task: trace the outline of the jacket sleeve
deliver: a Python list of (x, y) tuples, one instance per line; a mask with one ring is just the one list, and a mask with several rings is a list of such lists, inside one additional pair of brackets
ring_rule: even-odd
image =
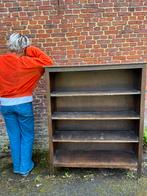
[(21, 59), (23, 62), (24, 63), (28, 63), (33, 66), (52, 66), (53, 64), (53, 62), (51, 58), (38, 48), (33, 46), (29, 46), (28, 48), (27, 46), (25, 53), (26, 51), (26, 56), (22, 56)]

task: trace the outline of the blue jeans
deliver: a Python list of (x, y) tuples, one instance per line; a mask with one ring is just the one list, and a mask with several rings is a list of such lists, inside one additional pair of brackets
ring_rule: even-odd
[(29, 103), (19, 104), (20, 105), (6, 106), (1, 106), (1, 112), (4, 118), (8, 135), (9, 136), (11, 153), (13, 164), (13, 169), (15, 173), (17, 173), (24, 174), (28, 172), (33, 168), (34, 164), (32, 160), (32, 152), (34, 140), (34, 118), (32, 104), (30, 101)]

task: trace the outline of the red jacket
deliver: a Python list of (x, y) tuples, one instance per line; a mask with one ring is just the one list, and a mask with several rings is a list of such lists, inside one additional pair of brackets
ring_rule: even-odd
[(5, 97), (10, 98), (17, 97), (28, 96), (32, 95), (32, 92), (36, 86), (37, 83), (40, 78), (43, 74), (44, 70), (43, 66), (47, 65), (52, 66), (53, 62), (50, 57), (43, 53), (40, 49), (33, 46), (29, 46), (26, 50), (26, 56), (22, 56), (20, 57), (13, 53), (9, 53), (4, 55), (0, 55), (0, 97)]

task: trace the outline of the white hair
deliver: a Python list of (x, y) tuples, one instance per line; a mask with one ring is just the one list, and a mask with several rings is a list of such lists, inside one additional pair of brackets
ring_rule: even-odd
[(31, 44), (29, 39), (26, 35), (22, 35), (18, 33), (14, 33), (10, 35), (8, 42), (8, 46), (11, 51), (20, 52), (25, 48)]

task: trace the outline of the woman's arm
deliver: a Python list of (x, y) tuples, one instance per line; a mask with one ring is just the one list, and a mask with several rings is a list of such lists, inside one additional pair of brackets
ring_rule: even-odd
[(53, 63), (52, 59), (46, 54), (38, 48), (33, 46), (30, 46), (26, 48), (25, 52), (26, 56), (33, 57), (33, 58), (37, 58), (43, 62), (47, 65), (52, 65)]
[(25, 66), (25, 67), (29, 68), (42, 67), (47, 65), (48, 66), (52, 66), (53, 64), (53, 62), (51, 58), (38, 48), (33, 46), (30, 46), (26, 48), (24, 52), (26, 53), (22, 56), (21, 55), (19, 59)]

